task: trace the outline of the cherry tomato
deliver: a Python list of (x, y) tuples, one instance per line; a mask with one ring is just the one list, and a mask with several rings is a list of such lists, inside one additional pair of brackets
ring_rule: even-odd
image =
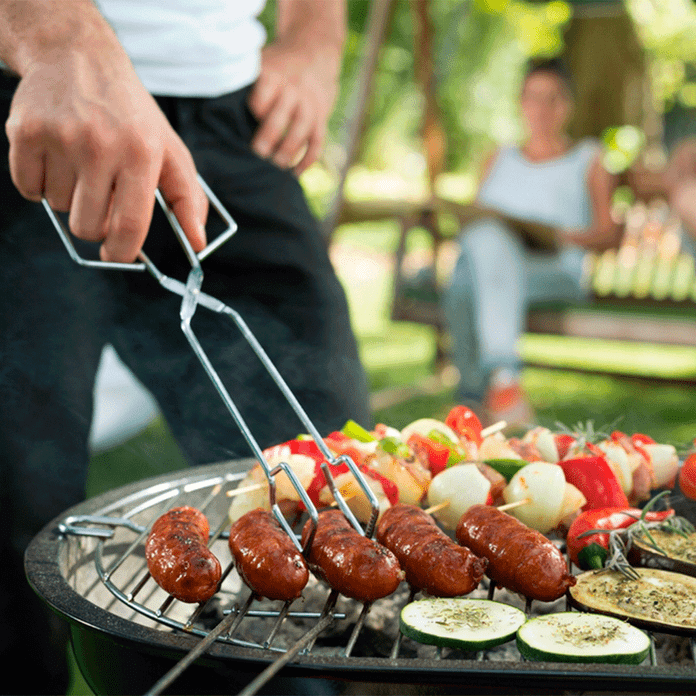
[(690, 499), (696, 500), (696, 453), (690, 455), (685, 459), (684, 463), (679, 472), (679, 486), (684, 495)]
[(444, 422), (459, 435), (480, 445), (482, 441), (481, 433), (482, 425), (475, 413), (465, 406), (460, 405), (452, 408)]

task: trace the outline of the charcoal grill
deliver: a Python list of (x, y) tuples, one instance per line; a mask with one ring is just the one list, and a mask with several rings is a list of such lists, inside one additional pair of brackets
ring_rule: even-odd
[[(332, 616), (331, 624), (258, 693), (505, 693), (563, 694), (571, 690), (694, 693), (696, 684), (695, 649), (691, 640), (687, 664), (667, 664), (654, 649), (648, 666), (581, 666), (523, 662), (514, 647), (503, 647), (477, 654), (423, 647), (399, 639), (398, 611), (410, 597), (406, 586), (394, 596), (364, 607), (336, 595), (313, 579), (301, 599), (288, 608), (253, 600), (234, 569), (226, 542), (228, 491), (234, 489), (255, 461), (261, 463), (268, 480), (271, 506), (286, 531), (296, 539), (275, 501), (275, 475), (285, 470), (314, 523), (318, 514), (287, 463), (272, 469), (193, 333), (191, 321), (198, 305), (231, 318), (244, 335), (330, 463), (346, 462), (373, 507), (364, 531), (334, 483), (327, 465), (323, 469), (337, 504), (360, 532), (370, 535), (377, 517), (378, 501), (350, 457), (334, 457), (239, 315), (202, 291), (203, 272), (199, 262), (222, 242), (218, 239), (196, 256), (163, 199), (157, 196), (192, 266), (185, 283), (164, 276), (142, 252), (139, 264), (110, 264), (82, 259), (76, 253), (61, 222), (44, 200), (45, 208), (72, 258), (79, 264), (123, 270), (147, 270), (165, 289), (181, 295), (180, 326), (257, 458), (212, 465), (131, 484), (77, 505), (52, 522), (34, 539), (25, 554), (27, 577), (38, 594), (60, 615), (69, 621), (78, 665), (94, 691), (101, 694), (144, 693), (219, 624), (225, 611), (237, 613), (233, 631), (221, 634), (201, 657), (169, 688), (168, 693), (236, 693), (308, 635)], [(166, 510), (184, 503), (204, 510), (210, 522), (212, 551), (227, 565), (218, 594), (201, 608), (174, 601), (149, 578), (144, 555), (144, 540), (153, 521)], [(230, 225), (224, 239), (237, 227), (205, 186), (213, 205)], [(562, 607), (539, 604), (541, 611)], [(518, 599), (506, 594), (506, 602)]]
[[(142, 532), (165, 510), (185, 502), (205, 510), (216, 538), (211, 547), (224, 565), (232, 563), (225, 537), (229, 499), (225, 492), (236, 487), (254, 460), (250, 459), (208, 466), (150, 479), (117, 489), (74, 507), (46, 527), (31, 543), (25, 558), (30, 583), (44, 600), (70, 623), (74, 649), (80, 669), (96, 694), (144, 693), (220, 620), (220, 611), (244, 607), (249, 593), (232, 569), (223, 580), (220, 591), (201, 613), (197, 607), (173, 601), (147, 577)], [(479, 654), (427, 647), (403, 640), (395, 657), (390, 656), (397, 642), (397, 612), (409, 595), (405, 585), (394, 597), (376, 601), (368, 611), (356, 645), (348, 657), (345, 650), (362, 608), (353, 600), (340, 600), (336, 607), (336, 620), (309, 652), (289, 664), (260, 693), (567, 693), (571, 691), (674, 693), (694, 693), (696, 685), (693, 646), (687, 639), (654, 634), (658, 648), (647, 665), (568, 665), (522, 661), (513, 643)], [(270, 647), (263, 647), (277, 620), (280, 603), (254, 602), (234, 635), (219, 638), (208, 652), (172, 685), (170, 693), (236, 693), (314, 624), (331, 592), (312, 580), (304, 600), (295, 601)], [(685, 641), (689, 652), (683, 664), (666, 663), (659, 645), (671, 641)], [(565, 610), (564, 599), (554, 604), (534, 603), (532, 611)], [(495, 597), (509, 602), (522, 601), (506, 593)], [(114, 534), (108, 538), (90, 535), (104, 530)], [(485, 587), (474, 593), (485, 597)], [(369, 649), (381, 654), (366, 656)]]

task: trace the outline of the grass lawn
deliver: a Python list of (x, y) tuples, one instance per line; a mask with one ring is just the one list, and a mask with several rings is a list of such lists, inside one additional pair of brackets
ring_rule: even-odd
[[(373, 391), (395, 386), (412, 384), (430, 373), (435, 349), (433, 332), (427, 327), (393, 322), (388, 319), (390, 288), (389, 266), (385, 255), (395, 247), (397, 230), (393, 224), (344, 227), (337, 234), (335, 255), (352, 310), (354, 327)], [(569, 425), (592, 419), (597, 427), (613, 423), (622, 430), (647, 433), (658, 440), (678, 444), (689, 442), (696, 436), (696, 390), (662, 383), (649, 384), (603, 376), (586, 375), (560, 370), (526, 369), (523, 375), (525, 388), (536, 410), (538, 423), (552, 427), (559, 421)], [(638, 373), (666, 365), (696, 375), (696, 350), (669, 347), (581, 342), (558, 338), (533, 336), (524, 338), (522, 353), (531, 360), (549, 360), (565, 367), (588, 363), (594, 368), (623, 366)], [(165, 423), (156, 419), (145, 431), (122, 445), (93, 457), (88, 487), (90, 497), (132, 481), (185, 467), (185, 462)], [(436, 393), (415, 397), (401, 404), (376, 411), (376, 420), (400, 427), (421, 416), (444, 417), (454, 402), (453, 389), (445, 389)], [(78, 673), (70, 692), (74, 696), (91, 693)]]

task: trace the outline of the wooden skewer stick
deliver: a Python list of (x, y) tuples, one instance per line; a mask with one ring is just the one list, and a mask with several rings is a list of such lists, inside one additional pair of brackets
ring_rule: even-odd
[(527, 504), (531, 502), (531, 499), (527, 498), (520, 500), (505, 504), (498, 507), (497, 509), (501, 511), (505, 511), (520, 507)]
[(428, 514), (432, 514), (443, 509), (447, 508), (450, 504), (451, 500), (445, 500), (445, 501), (430, 507), (424, 510)]
[(232, 497), (257, 490), (267, 487), (267, 483), (259, 483), (255, 484), (251, 484), (246, 486), (239, 487), (235, 489), (226, 492), (227, 497)]
[[(501, 511), (505, 511), (525, 505), (532, 501), (528, 498), (499, 506), (497, 509)], [(449, 506), (451, 502), (450, 500), (446, 500), (438, 504), (425, 509), (425, 513), (432, 514)]]
[(503, 430), (509, 424), (504, 419), (481, 430), (481, 438), (489, 437), (488, 436)]

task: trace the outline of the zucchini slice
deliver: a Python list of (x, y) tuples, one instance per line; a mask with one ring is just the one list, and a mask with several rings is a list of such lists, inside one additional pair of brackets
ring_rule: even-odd
[(503, 603), (481, 599), (455, 598), (429, 598), (410, 603), (403, 608), (400, 615), (400, 630), (405, 636), (424, 644), (456, 648), (469, 651), (479, 651), (499, 645), (513, 639), (519, 627), (527, 620), (523, 611)]
[(563, 612), (541, 616), (530, 620), (517, 631), (517, 648), (526, 659), (553, 662), (641, 664), (648, 655), (650, 648), (650, 637), (643, 631), (620, 620), (612, 617), (576, 612)]
[(576, 585), (568, 590), (570, 604), (581, 610), (615, 616), (643, 629), (681, 635), (696, 636), (696, 578), (660, 569), (635, 568), (641, 579), (635, 580), (629, 579), (617, 571), (596, 572), (589, 571), (576, 576)]

